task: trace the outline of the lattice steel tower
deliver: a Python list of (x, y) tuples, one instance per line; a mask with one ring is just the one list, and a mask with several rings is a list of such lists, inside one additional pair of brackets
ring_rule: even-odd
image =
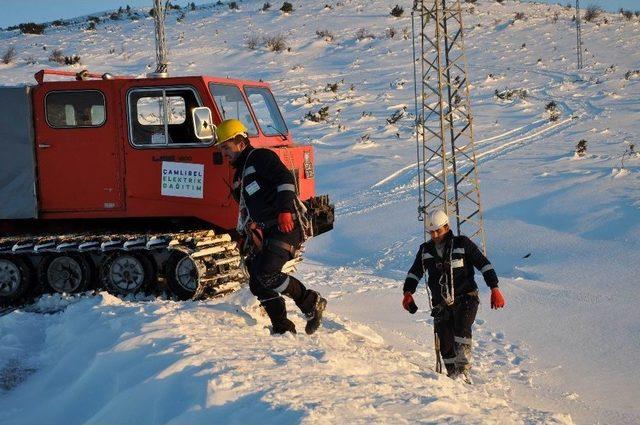
[(154, 0), (154, 18), (155, 28), (156, 50), (156, 67), (155, 74), (166, 74), (168, 70), (168, 51), (166, 43), (165, 32), (166, 4), (163, 4), (163, 0)]
[(581, 27), (580, 4), (579, 0), (576, 0), (576, 24), (577, 46), (577, 68), (582, 70), (583, 66), (583, 60), (582, 53), (583, 55), (582, 38)]
[[(456, 234), (462, 233), (474, 239), (486, 251), (486, 241), (483, 222), (473, 131), (463, 31), (462, 13), (460, 0), (415, 0), (413, 13), (414, 19), (414, 76), (416, 80), (416, 136), (420, 186), (419, 197), (419, 219), (424, 220), (424, 213), (436, 208), (444, 208), (452, 221), (451, 226)], [(416, 19), (420, 25), (416, 32)], [(425, 240), (428, 232), (425, 225)], [(420, 57), (416, 57), (418, 48)]]

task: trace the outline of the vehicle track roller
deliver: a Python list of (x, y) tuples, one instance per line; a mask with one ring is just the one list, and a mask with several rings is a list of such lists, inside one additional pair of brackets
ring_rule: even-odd
[(101, 268), (101, 280), (104, 284), (109, 292), (118, 295), (125, 295), (134, 294), (149, 289), (156, 280), (156, 275), (151, 261), (143, 251), (122, 251), (118, 250), (111, 254), (106, 260)]
[(30, 263), (19, 256), (15, 255), (0, 255), (0, 303), (12, 303), (19, 302), (30, 291), (33, 273)]
[(92, 267), (88, 260), (84, 255), (73, 253), (65, 253), (48, 255), (41, 264), (39, 272), (41, 284), (44, 286), (46, 291), (50, 290), (59, 293), (77, 293), (86, 291), (90, 286), (92, 279)]
[(201, 274), (197, 264), (188, 253), (178, 250), (173, 250), (165, 265), (165, 275), (167, 280), (167, 284), (172, 293), (182, 300), (192, 299), (196, 293)]

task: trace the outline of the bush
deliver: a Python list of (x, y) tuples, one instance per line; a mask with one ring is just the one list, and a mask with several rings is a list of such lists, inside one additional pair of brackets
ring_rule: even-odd
[(80, 56), (75, 55), (73, 56), (65, 56), (64, 59), (64, 64), (67, 65), (72, 65), (80, 63), (81, 58), (80, 57)]
[(391, 117), (387, 118), (386, 121), (390, 124), (394, 124), (398, 121), (403, 118), (407, 109), (405, 105), (403, 108), (399, 109), (392, 114)]
[(394, 27), (390, 27), (385, 30), (385, 34), (386, 38), (391, 39), (393, 39), (397, 33)]
[(318, 38), (323, 39), (328, 42), (330, 42), (334, 40), (334, 36), (330, 31), (325, 29), (326, 30), (316, 30), (316, 36), (317, 34)]
[(95, 16), (90, 16), (88, 19), (89, 22), (93, 22), (97, 24), (101, 22), (100, 18)]
[(558, 109), (557, 105), (554, 101), (550, 101), (545, 107), (545, 111), (546, 111), (548, 115), (549, 121), (554, 122), (558, 120), (560, 116), (560, 112)]
[(52, 22), (52, 26), (59, 27), (64, 26), (68, 26), (69, 24), (68, 22), (61, 20), (55, 20)]
[(337, 83), (328, 83), (325, 88), (325, 91), (328, 92), (334, 92), (334, 93), (338, 91), (339, 84)]
[(61, 50), (59, 49), (55, 49), (50, 55), (48, 59), (49, 59), (49, 61), (61, 64), (64, 64), (64, 56)]
[(526, 18), (526, 16), (524, 12), (517, 12), (514, 17), (514, 21), (521, 20), (525, 20)]
[(329, 108), (330, 107), (326, 106), (321, 108), (316, 112), (309, 111), (305, 116), (304, 118), (307, 120), (314, 122), (322, 122), (327, 120), (329, 115), (328, 110)]
[(575, 148), (575, 155), (579, 157), (582, 157), (586, 155), (587, 149), (587, 141), (583, 139), (578, 142), (578, 143)]
[(50, 61), (60, 64), (69, 65), (73, 65), (79, 63), (81, 59), (79, 55), (68, 56), (64, 56), (60, 49), (55, 49), (49, 57)]
[(584, 16), (584, 20), (587, 22), (591, 22), (598, 18), (601, 15), (602, 11), (598, 6), (592, 5), (587, 8)]
[(251, 50), (255, 50), (258, 47), (260, 40), (258, 36), (249, 36), (246, 41), (246, 47)]
[(92, 31), (96, 30), (96, 23), (94, 22), (89, 22), (86, 29), (88, 31)]
[(286, 40), (283, 35), (280, 34), (275, 36), (265, 37), (265, 44), (268, 50), (275, 52), (279, 52), (283, 51), (287, 49)]
[(625, 74), (625, 79), (628, 80), (632, 79), (633, 78), (639, 78), (640, 76), (640, 70), (634, 70), (630, 71), (627, 71)]
[(403, 15), (404, 11), (404, 10), (401, 6), (397, 5), (391, 10), (390, 14), (395, 17), (400, 17)]
[(264, 3), (261, 9), (262, 11), (266, 11), (270, 9), (271, 8), (271, 4), (269, 2), (265, 2), (267, 3)]
[(27, 23), (22, 23), (18, 25), (18, 28), (22, 34), (36, 34), (38, 35), (43, 34), (46, 27), (44, 24), (38, 24), (31, 22)]
[(375, 39), (374, 35), (370, 33), (364, 28), (360, 28), (356, 33), (356, 38), (359, 42), (360, 41), (367, 39)]
[(233, 1), (228, 4), (229, 9), (234, 10), (239, 10), (239, 8), (237, 2)]
[(9, 64), (14, 61), (17, 55), (15, 47), (11, 46), (6, 51), (2, 56), (0, 61), (4, 64)]
[(633, 18), (634, 14), (631, 10), (626, 10), (621, 8), (620, 10), (620, 14), (625, 18), (630, 21)]
[(294, 11), (292, 4), (288, 2), (284, 2), (280, 9), (283, 13), (290, 13)]
[(515, 98), (526, 99), (528, 95), (527, 89), (506, 89), (502, 91), (495, 90), (495, 96), (501, 100), (505, 100), (509, 101), (515, 99)]

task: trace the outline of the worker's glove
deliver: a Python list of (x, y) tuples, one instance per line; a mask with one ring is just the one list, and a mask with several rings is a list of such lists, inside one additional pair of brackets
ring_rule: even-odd
[(505, 303), (504, 297), (499, 289), (499, 288), (496, 287), (491, 289), (491, 308), (494, 309), (499, 309), (504, 307)]
[(404, 297), (402, 302), (403, 308), (412, 314), (414, 314), (418, 309), (418, 308), (415, 302), (411, 293), (407, 291), (407, 292), (404, 293)]
[(278, 216), (278, 228), (281, 232), (286, 233), (290, 233), (294, 228), (294, 223), (292, 213), (288, 212), (281, 212)]

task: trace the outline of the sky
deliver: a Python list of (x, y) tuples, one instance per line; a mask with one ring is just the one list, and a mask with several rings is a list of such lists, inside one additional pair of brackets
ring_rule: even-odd
[[(133, 7), (152, 7), (153, 0), (61, 0), (57, 1), (45, 0), (0, 0), (0, 6), (3, 12), (0, 16), (0, 27), (5, 27), (25, 22), (44, 22), (75, 17), (117, 8), (128, 4)], [(583, 0), (584, 7), (593, 4), (611, 11), (616, 11), (621, 7), (635, 10), (640, 9), (639, 0)], [(567, 4), (576, 2), (574, 0), (556, 1), (550, 0), (540, 0), (538, 2)], [(212, 3), (212, 0), (193, 0), (197, 4), (203, 4)], [(173, 3), (183, 6), (191, 1), (177, 0)]]

